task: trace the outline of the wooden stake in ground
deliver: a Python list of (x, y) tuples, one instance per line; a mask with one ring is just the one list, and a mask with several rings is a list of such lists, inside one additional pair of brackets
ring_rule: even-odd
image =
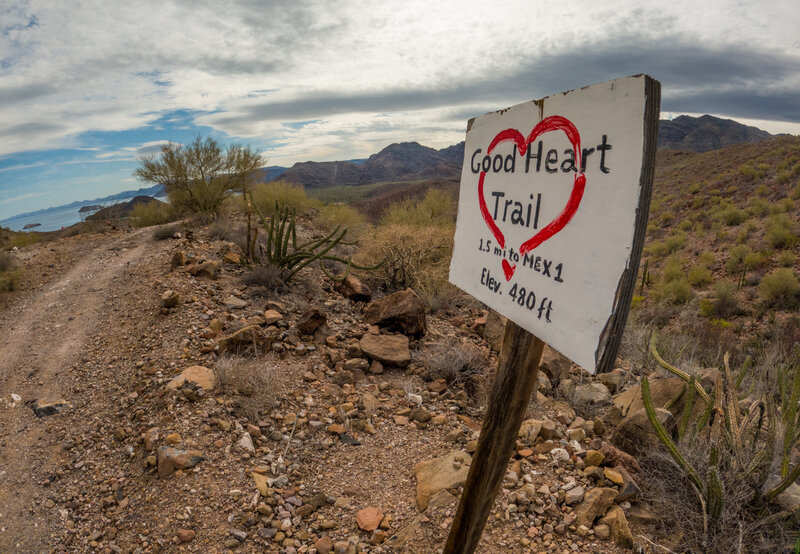
[(444, 554), (470, 554), (476, 549), (505, 472), (532, 394), (536, 388), (539, 366), (545, 343), (521, 327), (509, 320), (506, 326), (501, 355), (478, 442), (458, 509), (444, 550)]

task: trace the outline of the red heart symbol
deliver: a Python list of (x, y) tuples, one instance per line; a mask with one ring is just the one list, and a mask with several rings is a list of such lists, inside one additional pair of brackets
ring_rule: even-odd
[[(501, 143), (510, 140), (515, 143), (521, 155), (525, 154), (527, 147), (543, 133), (559, 130), (563, 131), (574, 148), (576, 167), (581, 167), (581, 158), (580, 137), (577, 129), (572, 122), (561, 116), (549, 116), (537, 124), (526, 139), (517, 129), (505, 129), (496, 135), (489, 146), (486, 155), (490, 155), (496, 146)], [(562, 230), (575, 214), (579, 206), (583, 196), (586, 180), (584, 174), (576, 172), (571, 193), (563, 210), (549, 223), (520, 246), (520, 255), (526, 254)], [(481, 171), (479, 178), (478, 187), (479, 204), (481, 215), (498, 242), (501, 248), (505, 248), (505, 237), (490, 214), (484, 196), (484, 183), (486, 172)], [(516, 267), (503, 258), (502, 265), (507, 281), (513, 276)]]

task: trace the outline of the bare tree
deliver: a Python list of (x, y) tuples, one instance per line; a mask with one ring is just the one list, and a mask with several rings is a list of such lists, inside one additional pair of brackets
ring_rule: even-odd
[(256, 170), (264, 164), (260, 154), (252, 148), (238, 145), (230, 145), (224, 148), (212, 137), (202, 138), (198, 136), (188, 145), (170, 143), (162, 145), (160, 155), (140, 158), (140, 166), (133, 174), (143, 181), (165, 185), (171, 203), (178, 208), (186, 208), (208, 219), (216, 218), (225, 199), (236, 191), (240, 191), (244, 194)]

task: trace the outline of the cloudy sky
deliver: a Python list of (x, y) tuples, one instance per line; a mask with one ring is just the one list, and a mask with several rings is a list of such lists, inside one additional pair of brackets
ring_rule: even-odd
[(263, 151), (269, 165), (365, 157), (396, 141), (416, 141), (438, 149), (463, 140), (467, 118), (548, 94), (632, 74), (647, 73), (662, 81), (662, 116), (709, 113), (756, 125), (772, 132), (800, 133), (800, 12), (796, 0), (684, 1), (540, 1), (473, 2), (468, 0), (383, 2), (314, 0), (272, 1), (149, 0), (42, 1), (0, 0), (0, 219), (19, 213), (144, 186), (132, 177), (138, 156), (152, 152), (164, 141), (184, 142), (199, 134), (211, 134), (224, 141), (252, 145)]

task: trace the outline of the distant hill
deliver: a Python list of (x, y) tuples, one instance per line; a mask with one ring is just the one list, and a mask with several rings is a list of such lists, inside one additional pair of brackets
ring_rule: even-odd
[(132, 212), (135, 207), (141, 204), (147, 204), (154, 203), (163, 204), (158, 200), (150, 196), (137, 196), (129, 201), (118, 203), (102, 209), (91, 215), (87, 216), (86, 221), (95, 221), (116, 220), (128, 217)]
[(707, 115), (699, 117), (693, 117), (684, 115), (671, 120), (661, 120), (659, 125), (658, 144), (660, 149), (683, 150), (688, 150), (696, 152), (705, 152), (740, 143), (753, 143), (763, 141), (774, 136), (769, 133), (752, 126), (747, 126), (729, 119), (723, 119)]
[(297, 163), (282, 174), (280, 179), (312, 188), (346, 185), (360, 185), (388, 181), (406, 181), (433, 178), (450, 178), (459, 176), (461, 163), (463, 159), (463, 143), (440, 150), (427, 147), (415, 142), (393, 143), (364, 161), (306, 162)]

